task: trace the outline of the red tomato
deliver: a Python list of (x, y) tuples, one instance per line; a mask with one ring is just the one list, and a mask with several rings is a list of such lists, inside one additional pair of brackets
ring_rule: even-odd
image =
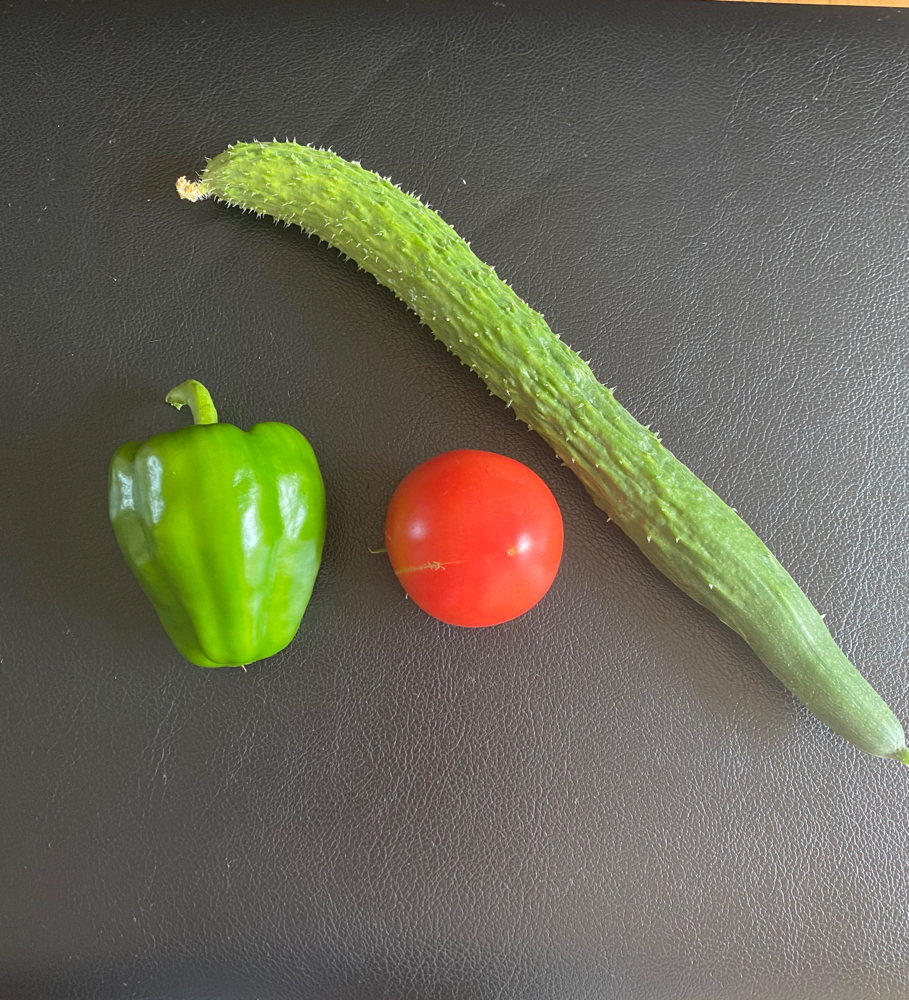
[(394, 571), (410, 597), (427, 613), (451, 625), (474, 627), (496, 625), (525, 613), (543, 597), (556, 577), (563, 546), (563, 525), (560, 510), (552, 492), (535, 472), (511, 458), (480, 450), (455, 450), (437, 456), (419, 465), (402, 480), (392, 496), (386, 516), (385, 543)]

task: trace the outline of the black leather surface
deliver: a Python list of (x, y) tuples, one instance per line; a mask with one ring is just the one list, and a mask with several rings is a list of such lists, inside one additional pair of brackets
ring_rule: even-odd
[[(906, 721), (909, 569), (909, 224), (909, 21), (905, 12), (691, 2), (503, 3), (11, 3), (0, 8), (0, 335), (2, 339), (0, 554), (0, 999), (157, 998), (240, 1000), (716, 1000), (909, 997), (909, 773), (859, 754), (808, 716), (731, 633), (661, 579), (591, 503), (575, 479), (381, 287), (314, 241), (222, 206), (179, 202), (173, 182), (237, 139), (288, 137), (331, 147), (423, 194), (586, 359), (623, 402), (756, 527), (827, 616), (836, 638)], [(268, 418), (297, 424), (318, 451), (327, 483), (331, 523), (323, 569), (299, 636), (284, 653), (245, 672), (194, 669), (176, 654), (121, 559), (106, 517), (106, 465), (118, 444), (186, 423), (162, 398), (190, 375), (210, 386), (223, 418), (243, 426)], [(555, 490), (567, 524), (564, 564), (549, 597), (524, 618), (493, 630), (457, 630), (432, 621), (406, 600), (377, 546), (392, 488), (420, 459), (463, 445), (504, 452), (534, 467)]]

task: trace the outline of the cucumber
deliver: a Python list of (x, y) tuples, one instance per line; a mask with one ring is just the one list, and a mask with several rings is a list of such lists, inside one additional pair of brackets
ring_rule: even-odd
[(209, 162), (198, 182), (178, 180), (180, 196), (194, 201), (208, 196), (302, 228), (333, 245), (395, 293), (449, 349), (552, 446), (563, 462), (576, 473), (594, 500), (672, 582), (740, 635), (784, 685), (826, 725), (864, 752), (909, 764), (903, 728), (888, 706), (840, 650), (821, 617), (789, 574), (747, 524), (618, 403), (610, 390), (598, 382), (588, 365), (553, 333), (540, 314), (527, 306), (438, 214), (389, 181), (329, 151), (286, 142), (235, 144)]

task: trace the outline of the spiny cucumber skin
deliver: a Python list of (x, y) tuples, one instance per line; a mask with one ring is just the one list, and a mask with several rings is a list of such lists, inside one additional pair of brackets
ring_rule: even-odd
[(565, 464), (577, 474), (595, 501), (664, 575), (743, 637), (770, 670), (823, 722), (863, 751), (909, 764), (903, 728), (883, 700), (840, 650), (821, 618), (797, 584), (745, 522), (621, 406), (577, 354), (560, 341), (543, 319), (469, 249), (469, 245), (435, 212), (387, 180), (330, 152), (288, 142), (236, 144), (209, 162), (194, 192), (301, 227), (342, 251), (403, 300), (453, 353), (514, 409), (516, 415), (545, 438)]

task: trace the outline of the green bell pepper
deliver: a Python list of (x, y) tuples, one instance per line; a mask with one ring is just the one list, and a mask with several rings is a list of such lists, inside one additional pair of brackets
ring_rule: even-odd
[(121, 550), (178, 651), (191, 662), (203, 667), (242, 666), (277, 653), (294, 638), (310, 597), (321, 559), (326, 528), (325, 488), (312, 447), (297, 429), (279, 422), (259, 423), (246, 432), (230, 424), (220, 423), (209, 393), (201, 384), (191, 379), (170, 391), (166, 400), (178, 408), (188, 403), (193, 413), (194, 425), (121, 446), (112, 457), (109, 479), (109, 515)]

